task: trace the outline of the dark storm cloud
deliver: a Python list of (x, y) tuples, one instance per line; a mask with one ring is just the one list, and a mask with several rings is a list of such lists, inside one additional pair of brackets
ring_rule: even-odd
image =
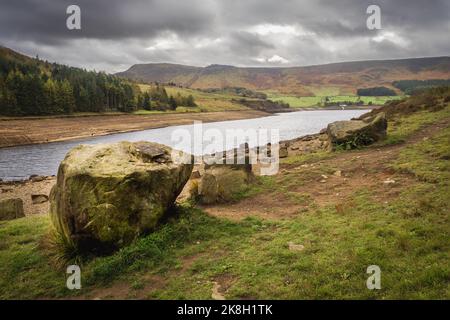
[(229, 46), (230, 50), (234, 52), (239, 55), (243, 54), (251, 57), (259, 55), (262, 50), (266, 49), (274, 49), (275, 47), (274, 45), (267, 42), (261, 39), (261, 36), (252, 33), (246, 32), (233, 32), (231, 35), (230, 44)]
[[(350, 60), (397, 58), (403, 57), (449, 55), (450, 43), (447, 39), (450, 31), (450, 0), (355, 0), (327, 1), (287, 0), (283, 1), (265, 0), (143, 0), (128, 1), (112, 0), (69, 0), (22, 0), (18, 1), (1, 1), (0, 6), (0, 43), (22, 52), (73, 65), (111, 71), (119, 71), (134, 63), (157, 62), (173, 62), (197, 65), (215, 63), (241, 65), (304, 65)], [(82, 20), (82, 31), (69, 31), (66, 27), (66, 9), (71, 3), (81, 6)], [(366, 25), (366, 9), (371, 4), (380, 5), (382, 17), (382, 30), (367, 30)]]
[(203, 31), (211, 24), (214, 17), (202, 0), (185, 1), (167, 0), (134, 1), (88, 0), (79, 0), (75, 3), (81, 8), (82, 16), (82, 30), (76, 31), (71, 31), (66, 28), (66, 8), (75, 2), (71, 0), (23, 0), (2, 2), (0, 14), (0, 27), (1, 33), (24, 40), (42, 41), (47, 43), (58, 42), (76, 38), (114, 39), (152, 37), (160, 32), (169, 30), (182, 34), (189, 34)]

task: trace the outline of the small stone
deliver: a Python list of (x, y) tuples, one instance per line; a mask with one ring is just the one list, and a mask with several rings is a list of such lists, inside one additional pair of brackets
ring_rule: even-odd
[(386, 180), (382, 183), (387, 184), (394, 184), (395, 182), (395, 180), (389, 179)]
[(279, 158), (284, 158), (288, 157), (288, 148), (284, 145), (280, 145), (279, 150)]
[(50, 198), (46, 195), (42, 194), (33, 194), (32, 196), (31, 194), (32, 203), (35, 204), (39, 204), (47, 202), (49, 199)]
[(328, 176), (324, 175), (322, 175), (320, 176), (324, 179), (328, 179)]
[(212, 299), (217, 300), (226, 300), (225, 298), (219, 291), (221, 287), (217, 282), (213, 282), (212, 296), (211, 294)]
[(342, 175), (342, 174), (341, 170), (338, 170), (334, 172), (334, 176), (341, 177)]
[(40, 182), (46, 179), (46, 177), (44, 176), (35, 175), (31, 175), (29, 179), (30, 180), (33, 182)]
[(201, 176), (200, 172), (198, 171), (200, 170), (195, 170), (191, 173), (191, 177), (189, 178), (194, 179), (199, 179)]
[(290, 251), (303, 251), (305, 247), (304, 246), (300, 244), (296, 244), (292, 242), (289, 242), (288, 245)]

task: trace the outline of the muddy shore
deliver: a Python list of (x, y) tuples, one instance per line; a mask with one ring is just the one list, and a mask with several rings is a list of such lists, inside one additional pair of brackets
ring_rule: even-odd
[(35, 119), (31, 118), (22, 119), (0, 120), (0, 148), (13, 146), (44, 143), (77, 139), (119, 133), (158, 128), (176, 125), (183, 125), (190, 124), (196, 121), (210, 122), (256, 118), (271, 115), (265, 112), (253, 110), (246, 110), (242, 111), (213, 112), (195, 113), (183, 113), (163, 114), (141, 115), (107, 115), (72, 117), (64, 117), (58, 118), (52, 117)]

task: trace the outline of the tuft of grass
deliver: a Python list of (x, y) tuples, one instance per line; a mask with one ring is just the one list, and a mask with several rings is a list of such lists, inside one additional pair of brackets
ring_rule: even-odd
[(44, 247), (48, 250), (51, 261), (58, 269), (63, 270), (64, 267), (68, 265), (82, 265), (86, 257), (75, 245), (72, 241), (63, 236), (53, 228), (51, 227), (47, 235), (43, 237), (42, 242)]

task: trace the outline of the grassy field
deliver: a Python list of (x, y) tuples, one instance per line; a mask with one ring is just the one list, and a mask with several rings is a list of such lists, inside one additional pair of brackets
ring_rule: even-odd
[[(183, 96), (193, 95), (195, 102), (198, 106), (197, 108), (184, 108), (186, 107), (177, 108), (176, 112), (203, 112), (226, 111), (248, 110), (248, 108), (231, 100), (234, 99), (238, 100), (242, 97), (235, 95), (227, 93), (208, 93), (193, 89), (167, 86), (165, 88), (167, 93), (174, 96), (179, 93)], [(145, 84), (141, 84), (140, 87), (142, 91), (148, 90), (149, 86)]]
[[(47, 215), (38, 215), (7, 222), (0, 222), (0, 299), (14, 299), (78, 297), (83, 298), (210, 299), (213, 288), (218, 284), (226, 298), (249, 299), (350, 299), (449, 299), (450, 270), (449, 265), (449, 211), (450, 106), (434, 112), (423, 111), (407, 116), (399, 116), (389, 122), (388, 138), (384, 142), (360, 150), (319, 153), (283, 159), (279, 175), (261, 178), (238, 198), (237, 208), (249, 208), (257, 213), (230, 220), (222, 217), (213, 217), (188, 202), (181, 204), (168, 222), (153, 233), (110, 256), (83, 259), (82, 264), (82, 291), (70, 291), (65, 288), (65, 271), (58, 262), (57, 252), (49, 240), (50, 222)], [(373, 264), (380, 266), (382, 273), (382, 290), (366, 289), (366, 267)], [(289, 249), (289, 242), (303, 245), (304, 249), (298, 251)], [(288, 216), (276, 215), (288, 207), (296, 211)], [(335, 170), (342, 170), (345, 178), (332, 177)], [(262, 218), (268, 205), (271, 218)], [(323, 174), (329, 177), (326, 184), (319, 181)], [(396, 183), (383, 184), (387, 176)]]
[(337, 103), (342, 102), (356, 102), (362, 100), (366, 106), (370, 102), (374, 105), (383, 105), (387, 101), (392, 100), (396, 100), (404, 97), (398, 96), (372, 96), (362, 97), (346, 95), (328, 96), (313, 96), (307, 97), (287, 96), (278, 94), (270, 93), (269, 98), (275, 101), (281, 101), (287, 103), (289, 103), (291, 107), (296, 108), (313, 107), (325, 102), (325, 98), (328, 97), (328, 101)]

